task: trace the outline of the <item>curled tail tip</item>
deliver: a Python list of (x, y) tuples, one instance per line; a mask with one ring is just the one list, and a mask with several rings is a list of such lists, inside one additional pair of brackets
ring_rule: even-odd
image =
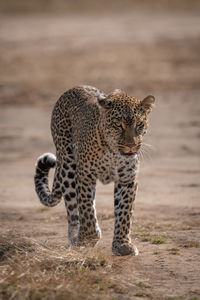
[(56, 163), (56, 156), (54, 154), (50, 153), (45, 153), (39, 157), (36, 164), (36, 167), (39, 167), (41, 170), (46, 169), (54, 168)]
[(39, 157), (37, 161), (34, 179), (35, 189), (38, 196), (42, 204), (46, 206), (52, 207), (58, 204), (62, 198), (62, 194), (60, 190), (55, 190), (55, 189), (51, 192), (48, 185), (48, 176), (50, 168), (54, 168), (56, 164), (56, 156), (50, 153), (45, 153)]

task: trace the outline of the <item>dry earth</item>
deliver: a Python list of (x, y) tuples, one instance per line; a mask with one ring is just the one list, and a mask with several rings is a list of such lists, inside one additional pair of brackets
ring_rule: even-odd
[[(140, 299), (197, 300), (200, 296), (200, 256), (199, 252), (200, 238), (200, 116), (199, 84), (200, 66), (200, 19), (197, 12), (182, 13), (137, 13), (132, 11), (128, 13), (104, 15), (42, 16), (1, 16), (0, 21), (0, 126), (0, 235), (0, 298), (5, 299)], [(95, 249), (74, 249), (66, 248), (67, 243), (66, 236), (67, 230), (65, 209), (62, 202), (58, 207), (50, 209), (43, 207), (39, 202), (34, 191), (33, 182), (34, 166), (37, 157), (44, 152), (55, 152), (49, 129), (50, 116), (53, 105), (61, 93), (72, 86), (83, 83), (94, 85), (108, 92), (116, 88), (120, 88), (139, 98), (151, 94), (155, 95), (157, 103), (150, 120), (150, 129), (144, 141), (153, 146), (148, 148), (142, 160), (139, 178), (139, 189), (135, 205), (135, 214), (132, 232), (132, 236), (140, 252), (139, 256), (118, 257), (112, 256), (111, 249), (113, 230), (113, 186), (98, 185), (97, 196), (97, 209), (103, 237)]]

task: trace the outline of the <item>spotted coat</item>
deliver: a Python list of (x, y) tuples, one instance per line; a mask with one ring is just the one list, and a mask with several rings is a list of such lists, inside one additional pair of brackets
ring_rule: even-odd
[[(103, 184), (114, 182), (114, 211), (115, 221), (112, 248), (113, 252), (120, 255), (126, 255), (132, 253), (137, 253), (136, 247), (131, 244), (130, 233), (133, 205), (137, 188), (137, 176), (142, 138), (147, 129), (147, 118), (155, 100), (153, 96), (148, 96), (142, 101), (128, 95), (118, 89), (108, 95), (94, 87), (86, 86), (80, 86), (71, 89), (64, 93), (56, 103), (52, 113), (51, 128), (53, 139), (56, 149), (56, 156), (46, 152), (37, 161), (35, 177), (35, 188), (41, 202), (47, 206), (54, 206), (58, 204), (63, 196), (67, 210), (68, 228), (68, 237), (71, 243), (77, 245), (95, 245), (101, 236), (101, 232), (98, 224), (95, 207), (95, 193), (96, 181), (100, 180)], [(49, 169), (55, 167), (55, 171), (52, 191), (49, 190), (48, 181)]]

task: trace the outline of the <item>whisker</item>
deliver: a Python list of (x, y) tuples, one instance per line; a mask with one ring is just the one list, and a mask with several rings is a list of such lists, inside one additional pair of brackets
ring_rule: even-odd
[(142, 162), (144, 159), (144, 154), (142, 149), (140, 147), (139, 152), (139, 154)]
[(150, 144), (142, 143), (140, 150), (142, 160), (146, 160), (145, 159), (151, 160), (151, 155), (150, 155), (153, 149), (153, 148)]
[(150, 144), (144, 143), (141, 144), (150, 148), (152, 148), (154, 147)]

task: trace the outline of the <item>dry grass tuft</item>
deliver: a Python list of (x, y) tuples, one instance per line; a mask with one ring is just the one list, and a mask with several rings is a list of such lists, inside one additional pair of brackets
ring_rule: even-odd
[(22, 254), (27, 252), (31, 252), (34, 251), (34, 247), (33, 246), (28, 240), (17, 238), (15, 238), (14, 242), (12, 239), (12, 235), (10, 238), (3, 236), (1, 237), (0, 238), (0, 261), (1, 261), (5, 260), (14, 255), (18, 253), (18, 254)]
[(153, 244), (162, 244), (166, 242), (166, 240), (167, 240), (165, 235), (160, 233), (158, 234), (154, 233), (152, 234), (149, 232), (140, 232), (142, 233), (138, 232), (140, 233), (135, 233), (135, 236), (142, 242), (149, 242)]
[(97, 295), (102, 295), (106, 300), (108, 296), (121, 293), (120, 284), (118, 289), (114, 288), (116, 284), (110, 279), (109, 275), (112, 270), (112, 257), (106, 256), (99, 251), (94, 249), (84, 248), (80, 250), (62, 247), (48, 246), (41, 244), (29, 239), (17, 236), (5, 236), (0, 238), (0, 293), (0, 299), (74, 299), (96, 299)]
[(195, 248), (199, 248), (199, 244), (200, 245), (198, 242), (189, 241), (185, 242), (185, 243), (180, 245), (179, 247), (184, 248), (190, 248), (194, 247)]

